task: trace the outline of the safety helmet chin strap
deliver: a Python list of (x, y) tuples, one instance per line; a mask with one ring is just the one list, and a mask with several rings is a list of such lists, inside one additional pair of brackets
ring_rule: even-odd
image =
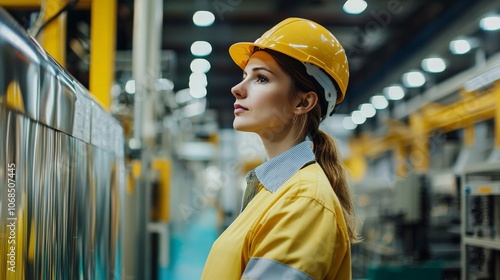
[(337, 97), (337, 91), (333, 83), (329, 77), (319, 67), (315, 65), (310, 63), (305, 62), (303, 63), (306, 68), (307, 73), (314, 78), (315, 78), (318, 83), (323, 87), (327, 104), (327, 108), (325, 118), (330, 116), (335, 108)]

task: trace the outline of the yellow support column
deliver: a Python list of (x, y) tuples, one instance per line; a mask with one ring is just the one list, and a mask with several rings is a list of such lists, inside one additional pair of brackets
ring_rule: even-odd
[(363, 139), (355, 138), (349, 138), (349, 145), (350, 153), (349, 157), (344, 160), (345, 165), (349, 171), (351, 179), (356, 182), (360, 182), (365, 176), (367, 168), (368, 168), (366, 162), (365, 155), (363, 154), (364, 150), (364, 146)]
[[(5, 8), (19, 8), (36, 9), (40, 8), (42, 0), (0, 0), (0, 6), (4, 7)], [(77, 3), (76, 8), (82, 8), (86, 9), (90, 7), (90, 1), (92, 0), (81, 0)], [(67, 3), (64, 1), (59, 1), (63, 4)]]
[(89, 89), (91, 93), (100, 103), (105, 109), (109, 111), (111, 103), (111, 88), (114, 80), (114, 76), (116, 33), (116, 0), (92, 0), (91, 9), (91, 31), (90, 74)]
[(500, 82), (498, 79), (495, 83), (494, 91), (496, 107), (495, 108), (495, 115), (494, 119), (495, 127), (495, 147), (500, 150)]
[(397, 141), (395, 144), (394, 157), (396, 170), (395, 171), (396, 175), (401, 178), (406, 176), (407, 174), (407, 164), (406, 166), (407, 158), (406, 160), (407, 155), (405, 147), (405, 143), (401, 141)]
[(154, 199), (158, 199), (158, 207), (154, 210), (158, 221), (168, 223), (170, 220), (170, 197), (171, 165), (171, 161), (167, 159), (163, 158), (157, 158), (152, 160), (152, 168), (158, 172), (160, 185), (158, 195), (159, 196)]
[(10, 82), (7, 88), (6, 94), (5, 97), (5, 104), (8, 108), (16, 110), (24, 113), (24, 102), (22, 94), (21, 89), (18, 83), (14, 80), (14, 81)]
[(31, 8), (40, 7), (41, 1), (42, 0), (1, 0), (0, 3), (1, 6), (7, 8)]
[[(41, 35), (41, 43), (43, 47), (61, 66), (65, 67), (66, 57), (66, 38), (67, 16), (65, 12), (59, 16), (53, 21), (46, 26)], [(47, 0), (46, 5), (45, 11), (44, 20), (48, 20), (50, 18), (62, 9), (67, 3), (67, 1), (55, 0)]]
[(410, 116), (410, 127), (414, 138), (411, 148), (411, 153), (409, 159), (416, 173), (422, 173), (426, 171), (429, 167), (429, 136), (426, 127), (425, 119), (423, 117), (420, 113), (415, 113)]
[(464, 127), (464, 136), (463, 145), (466, 147), (470, 147), (474, 145), (475, 139), (475, 129), (473, 125), (469, 125)]

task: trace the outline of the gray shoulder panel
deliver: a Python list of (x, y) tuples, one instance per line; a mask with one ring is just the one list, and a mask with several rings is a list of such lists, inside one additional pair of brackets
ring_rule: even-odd
[(255, 280), (314, 280), (314, 279), (302, 271), (279, 262), (274, 260), (263, 258), (252, 258), (248, 263), (242, 276), (242, 279)]

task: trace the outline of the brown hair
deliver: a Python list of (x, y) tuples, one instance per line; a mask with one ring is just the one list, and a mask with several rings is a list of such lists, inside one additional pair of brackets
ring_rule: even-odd
[(317, 161), (324, 171), (329, 181), (341, 204), (344, 218), (346, 223), (349, 237), (352, 243), (359, 242), (360, 238), (356, 230), (356, 225), (355, 208), (347, 181), (347, 176), (345, 167), (342, 161), (338, 147), (333, 138), (326, 133), (319, 129), (320, 122), (324, 119), (327, 106), (323, 89), (314, 78), (307, 74), (305, 67), (301, 62), (278, 52), (267, 49), (263, 49), (275, 59), (278, 64), (292, 79), (294, 91), (290, 99), (295, 97), (300, 93), (312, 91), (316, 92), (320, 101), (309, 113), (300, 115), (298, 121), (302, 126), (301, 133), (297, 139), (304, 139), (308, 136), (311, 136), (314, 144), (313, 150)]

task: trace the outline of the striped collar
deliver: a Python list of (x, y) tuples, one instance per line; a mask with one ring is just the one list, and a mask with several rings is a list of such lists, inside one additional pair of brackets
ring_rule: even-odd
[(257, 167), (255, 171), (258, 179), (266, 189), (273, 193), (277, 191), (281, 185), (289, 179), (308, 162), (315, 161), (315, 156), (312, 149), (312, 143), (313, 142), (306, 140)]

